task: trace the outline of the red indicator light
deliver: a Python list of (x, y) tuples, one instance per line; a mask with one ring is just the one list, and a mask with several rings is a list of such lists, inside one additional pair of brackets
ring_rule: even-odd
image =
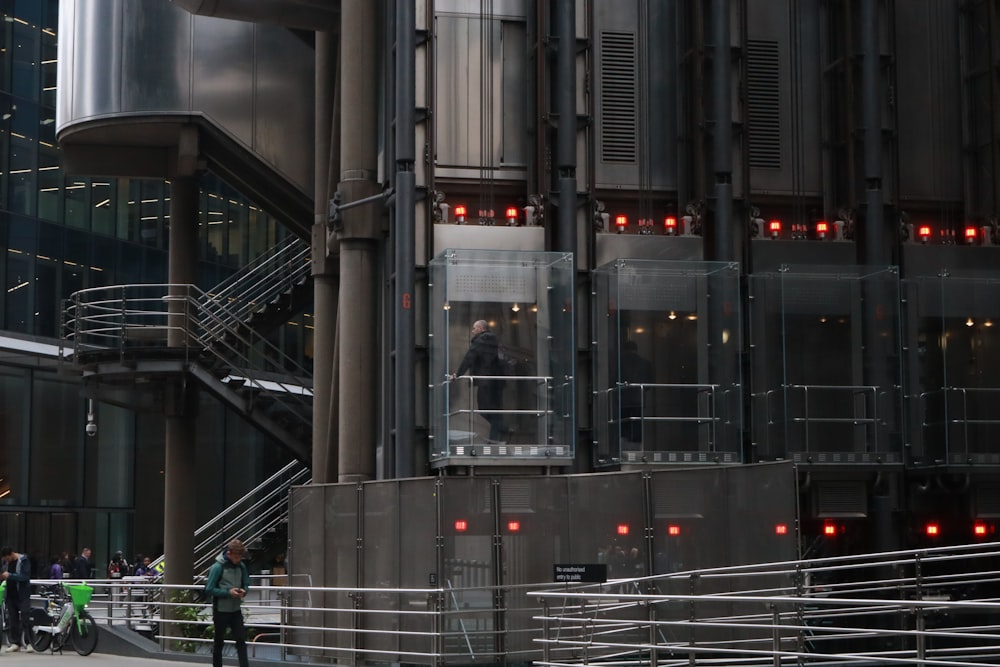
[(772, 238), (777, 238), (781, 233), (782, 225), (780, 221), (776, 219), (770, 221), (768, 225), (769, 232)]
[(515, 520), (510, 520), (507, 524), (508, 531), (514, 533), (520, 531), (521, 526), (519, 521)]
[(454, 210), (455, 214), (455, 218), (457, 223), (464, 223), (466, 219), (467, 213), (467, 207), (464, 205), (456, 205)]
[(465, 532), (468, 527), (467, 520), (455, 520), (454, 527), (456, 532)]
[(938, 523), (928, 523), (925, 527), (925, 532), (927, 536), (938, 536), (940, 533), (940, 529)]
[(788, 531), (788, 528), (786, 524), (777, 524), (775, 527), (775, 534), (780, 535), (786, 535)]
[(922, 242), (926, 243), (929, 239), (931, 235), (931, 227), (928, 225), (922, 225), (918, 227), (918, 236)]
[(669, 525), (667, 529), (668, 535), (673, 536), (679, 536), (681, 531), (680, 526), (676, 525)]
[(829, 225), (826, 221), (821, 221), (816, 223), (816, 234), (819, 239), (825, 239), (829, 232)]
[(835, 536), (837, 533), (837, 525), (830, 523), (826, 523), (828, 524), (824, 524), (823, 531), (824, 535), (829, 536)]
[(975, 536), (985, 536), (988, 532), (986, 524), (981, 522), (977, 522), (974, 524), (973, 531)]
[(965, 228), (964, 233), (964, 237), (967, 243), (975, 243), (978, 238), (978, 228), (969, 226)]
[(677, 218), (673, 216), (667, 216), (664, 220), (664, 227), (666, 235), (676, 235), (677, 229)]
[(629, 526), (626, 524), (617, 524), (617, 534), (624, 536), (629, 534)]
[(627, 225), (627, 216), (623, 215), (617, 215), (615, 218), (615, 225), (619, 233), (623, 232)]

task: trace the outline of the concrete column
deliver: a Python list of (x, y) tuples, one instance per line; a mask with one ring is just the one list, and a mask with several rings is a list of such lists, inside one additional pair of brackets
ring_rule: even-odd
[[(195, 454), (197, 391), (182, 378), (167, 382), (164, 399), (165, 417), (165, 489), (164, 528), (165, 584), (190, 585), (192, 578), (197, 489), (195, 483)], [(188, 339), (185, 325), (189, 311), (187, 297), (191, 296), (186, 286), (195, 284), (198, 255), (198, 180), (191, 175), (171, 179), (170, 227), (168, 269), (171, 296), (175, 297), (169, 304), (171, 328), (168, 334), (168, 346), (175, 347), (187, 345)]]
[[(338, 326), (340, 399), (338, 479), (343, 482), (373, 479), (375, 470), (376, 406), (380, 404), (376, 389), (378, 384), (376, 317), (379, 292), (377, 276), (377, 241), (383, 234), (380, 226), (382, 205), (374, 203), (344, 209), (339, 233), (341, 273), (339, 306), (344, 315)], [(377, 194), (377, 84), (380, 79), (377, 63), (377, 4), (366, 0), (343, 0), (341, 38), (341, 121), (341, 172), (339, 188), (344, 206)]]
[(335, 482), (337, 478), (338, 448), (338, 407), (335, 372), (337, 311), (339, 283), (336, 249), (328, 243), (327, 215), (331, 189), (331, 173), (339, 175), (339, 129), (335, 130), (334, 123), (340, 123), (336, 111), (336, 41), (329, 32), (316, 32), (315, 180), (314, 185), (315, 199), (312, 241), (312, 272), (314, 277), (313, 390), (312, 466), (314, 483)]

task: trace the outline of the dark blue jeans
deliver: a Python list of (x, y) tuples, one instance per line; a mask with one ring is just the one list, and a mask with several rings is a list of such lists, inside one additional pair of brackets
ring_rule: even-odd
[(216, 610), (213, 614), (214, 631), (213, 654), (213, 667), (222, 667), (222, 654), (225, 635), (227, 628), (231, 629), (233, 638), (235, 642), (238, 659), (240, 667), (248, 667), (248, 661), (246, 643), (246, 632), (241, 610), (230, 612), (221, 612)]

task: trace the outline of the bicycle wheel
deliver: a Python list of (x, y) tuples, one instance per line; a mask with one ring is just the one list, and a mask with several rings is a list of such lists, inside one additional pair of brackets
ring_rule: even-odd
[[(31, 646), (38, 652), (45, 652), (50, 646), (52, 637), (51, 632), (47, 631), (51, 628), (51, 620), (44, 610), (37, 608), (32, 608), (30, 613), (31, 631)], [(45, 630), (39, 629), (40, 628), (45, 628)]]
[(92, 653), (96, 649), (98, 637), (98, 631), (97, 626), (92, 616), (86, 611), (81, 611), (79, 618), (72, 622), (70, 627), (72, 640), (76, 652), (82, 656), (86, 656)]

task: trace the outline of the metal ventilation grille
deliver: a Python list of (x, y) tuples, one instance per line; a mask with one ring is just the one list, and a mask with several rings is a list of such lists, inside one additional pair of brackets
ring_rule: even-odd
[(501, 497), (500, 502), (501, 508), (501, 512), (529, 512), (533, 511), (532, 494), (532, 486), (528, 480), (508, 479), (504, 479), (501, 488)]
[(836, 481), (829, 482), (817, 482), (816, 497), (817, 518), (860, 517), (866, 517), (868, 513), (867, 506), (867, 487), (864, 482)]
[(781, 169), (781, 140), (779, 58), (778, 42), (774, 41), (747, 40), (747, 99), (748, 153), (750, 167)]
[(988, 483), (977, 485), (975, 489), (975, 501), (976, 505), (975, 510), (977, 518), (1000, 518), (1000, 488), (993, 483)]
[(601, 159), (607, 163), (635, 164), (637, 157), (636, 139), (637, 135), (636, 96), (636, 37), (633, 33), (605, 32), (601, 34), (601, 78), (602, 90), (601, 127)]

